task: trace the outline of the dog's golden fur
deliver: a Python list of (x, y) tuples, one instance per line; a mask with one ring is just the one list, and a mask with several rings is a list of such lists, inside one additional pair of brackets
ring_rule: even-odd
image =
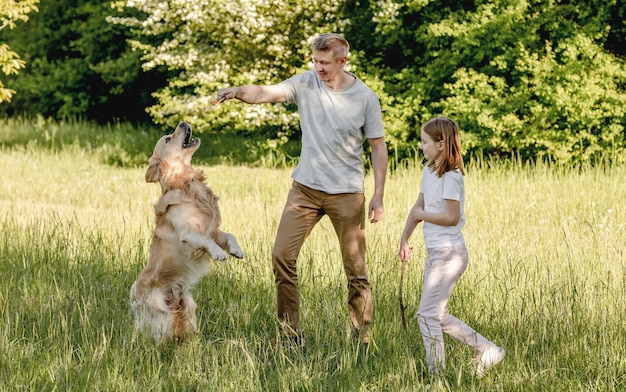
[(241, 259), (244, 255), (233, 235), (219, 230), (221, 219), (216, 196), (204, 182), (204, 173), (191, 167), (191, 158), (200, 145), (199, 138), (191, 139), (191, 127), (182, 121), (172, 134), (164, 136), (157, 142), (145, 176), (147, 182), (160, 182), (162, 195), (155, 207), (156, 223), (147, 264), (131, 287), (130, 294), (131, 307), (134, 313), (136, 327), (147, 330), (158, 343), (173, 339), (186, 340), (196, 332), (196, 304), (191, 295), (191, 290), (198, 281), (209, 272), (209, 259), (226, 260), (227, 252)]

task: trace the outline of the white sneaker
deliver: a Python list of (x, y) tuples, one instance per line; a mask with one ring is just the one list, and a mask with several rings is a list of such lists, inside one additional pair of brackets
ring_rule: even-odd
[(475, 373), (478, 378), (482, 378), (490, 369), (500, 363), (504, 359), (505, 355), (505, 351), (503, 348), (493, 345), (479, 355), (475, 360), (477, 364), (475, 371)]

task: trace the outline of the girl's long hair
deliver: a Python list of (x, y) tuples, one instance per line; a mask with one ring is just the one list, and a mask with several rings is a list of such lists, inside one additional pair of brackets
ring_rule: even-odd
[(441, 153), (441, 157), (436, 163), (434, 159), (429, 161), (427, 166), (436, 173), (439, 178), (445, 173), (457, 169), (465, 176), (461, 151), (459, 128), (456, 122), (445, 116), (439, 116), (428, 121), (422, 126), (422, 131), (429, 135), (432, 140), (436, 143), (443, 141), (444, 149)]

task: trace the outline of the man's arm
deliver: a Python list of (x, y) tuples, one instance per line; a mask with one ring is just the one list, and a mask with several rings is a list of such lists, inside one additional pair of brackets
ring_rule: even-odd
[(218, 91), (215, 99), (216, 103), (220, 103), (226, 100), (236, 98), (243, 102), (251, 104), (264, 103), (282, 103), (286, 102), (286, 97), (283, 89), (278, 85), (268, 85), (264, 86), (251, 84), (249, 85), (223, 88)]
[(388, 160), (387, 146), (383, 137), (378, 138), (370, 138), (368, 141), (371, 147), (371, 158), (374, 176), (375, 185), (374, 194), (370, 202), (368, 216), (372, 223), (378, 222), (382, 218), (384, 211), (383, 199), (384, 195), (384, 189), (386, 177)]

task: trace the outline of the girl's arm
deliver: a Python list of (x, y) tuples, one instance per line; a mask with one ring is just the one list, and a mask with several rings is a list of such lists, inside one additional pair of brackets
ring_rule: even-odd
[(446, 212), (440, 213), (433, 213), (424, 211), (423, 206), (417, 209), (414, 214), (416, 218), (424, 221), (442, 226), (454, 226), (458, 224), (460, 217), (460, 201), (456, 200), (445, 199)]
[(416, 212), (421, 209), (423, 212), (424, 204), (424, 200), (423, 193), (420, 192), (418, 199), (415, 204), (410, 211), (406, 221), (405, 226), (402, 233), (400, 243), (399, 256), (402, 262), (407, 262), (410, 258), (412, 253), (412, 249), (409, 245), (408, 241), (417, 226), (422, 220), (416, 216)]

